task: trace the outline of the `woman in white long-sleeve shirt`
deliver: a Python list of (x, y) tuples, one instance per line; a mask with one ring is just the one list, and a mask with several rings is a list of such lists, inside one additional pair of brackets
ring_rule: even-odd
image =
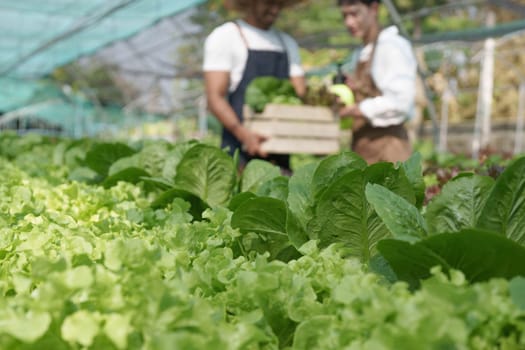
[(353, 36), (362, 40), (364, 47), (355, 53), (357, 58), (353, 75), (347, 77), (347, 83), (354, 93), (356, 102), (353, 106), (345, 107), (340, 110), (340, 116), (354, 118), (353, 127), (352, 149), (363, 157), (369, 164), (381, 161), (404, 161), (410, 157), (412, 150), (404, 124), (413, 114), (416, 94), (417, 64), (410, 42), (399, 34), (396, 27), (381, 28), (378, 20), (379, 0), (337, 0), (343, 16), (345, 25)]

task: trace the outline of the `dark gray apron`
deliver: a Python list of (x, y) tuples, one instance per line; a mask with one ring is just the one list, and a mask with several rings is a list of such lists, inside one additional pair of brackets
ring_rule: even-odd
[[(238, 23), (234, 22), (237, 26), (248, 51), (248, 55), (245, 69), (241, 80), (237, 88), (228, 96), (228, 100), (242, 123), (243, 119), (243, 108), (245, 101), (245, 94), (247, 87), (252, 80), (257, 77), (268, 76), (284, 79), (289, 79), (289, 61), (285, 46), (280, 35), (279, 38), (283, 46), (284, 52), (261, 50), (252, 50), (243, 34), (241, 29)], [(261, 158), (251, 156), (242, 150), (242, 144), (225, 128), (223, 127), (221, 148), (229, 147), (229, 152), (232, 156), (237, 148), (240, 153), (240, 165), (243, 166), (250, 160), (256, 158)], [(286, 170), (290, 170), (289, 155), (277, 154), (271, 154), (266, 158), (262, 158), (275, 164)]]

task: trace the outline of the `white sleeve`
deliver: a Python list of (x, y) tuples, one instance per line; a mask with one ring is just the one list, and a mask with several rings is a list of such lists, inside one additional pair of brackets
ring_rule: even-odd
[(203, 71), (232, 71), (234, 63), (233, 55), (229, 41), (231, 37), (227, 26), (221, 26), (212, 31), (206, 39), (204, 44), (203, 63)]
[(283, 34), (283, 41), (286, 46), (286, 49), (289, 61), (290, 68), (289, 73), (290, 77), (304, 76), (304, 70), (301, 63), (301, 60), (298, 43), (290, 36), (286, 34)]
[(372, 75), (376, 85), (383, 94), (377, 97), (364, 99), (359, 105), (359, 107), (363, 113), (370, 121), (373, 126), (384, 127), (401, 123), (407, 119), (413, 111), (415, 100), (415, 95), (417, 72), (417, 64), (410, 45), (401, 41), (389, 41), (377, 46), (372, 67)]

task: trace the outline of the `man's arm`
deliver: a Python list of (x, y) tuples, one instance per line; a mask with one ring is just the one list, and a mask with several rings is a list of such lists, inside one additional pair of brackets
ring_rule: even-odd
[(266, 139), (262, 136), (252, 132), (243, 126), (232, 107), (228, 102), (226, 97), (228, 92), (229, 80), (229, 72), (217, 71), (209, 71), (204, 72), (205, 90), (208, 107), (209, 109), (227, 130), (231, 132), (245, 147), (248, 154), (253, 155), (259, 155), (263, 157), (268, 155), (260, 149), (260, 145)]
[(299, 97), (303, 97), (305, 95), (306, 91), (306, 80), (304, 76), (293, 76), (295, 77), (290, 77), (290, 79), (291, 83), (294, 88), (296, 93)]

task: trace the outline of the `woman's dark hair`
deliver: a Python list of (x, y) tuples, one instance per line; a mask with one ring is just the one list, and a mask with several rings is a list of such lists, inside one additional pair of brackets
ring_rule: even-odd
[(337, 0), (337, 4), (338, 6), (347, 5), (351, 5), (357, 3), (362, 3), (366, 5), (369, 5), (375, 2), (379, 3), (382, 1), (380, 0)]

